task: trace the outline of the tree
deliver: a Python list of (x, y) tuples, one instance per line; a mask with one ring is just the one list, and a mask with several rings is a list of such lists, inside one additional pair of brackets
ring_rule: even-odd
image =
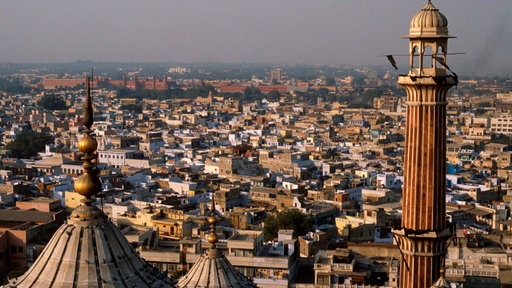
[(127, 111), (137, 113), (142, 113), (142, 105), (138, 104), (124, 104), (120, 106), (120, 110), (125, 111)]
[(268, 99), (271, 101), (279, 101), (281, 96), (280, 92), (278, 90), (274, 89), (270, 91), (267, 95)]
[(490, 102), (481, 102), (476, 105), (477, 107), (486, 108), (493, 107), (493, 104)]
[(312, 222), (311, 217), (303, 213), (299, 210), (295, 208), (289, 208), (278, 213), (269, 215), (265, 220), (263, 229), (264, 235), (264, 240), (269, 241), (277, 237), (278, 231), (280, 229), (293, 229), (294, 236), (303, 235), (308, 232), (312, 229)]
[(14, 140), (6, 144), (6, 149), (11, 150), (13, 155), (17, 158), (29, 158), (36, 155), (40, 152), (44, 151), (45, 145), (48, 144), (53, 143), (55, 137), (47, 133), (40, 133), (29, 130), (18, 134)]
[(368, 89), (363, 92), (357, 97), (356, 96), (349, 105), (349, 108), (372, 108), (373, 106), (373, 102), (374, 98), (382, 96), (384, 90), (382, 89)]
[(325, 81), (327, 86), (334, 86), (336, 85), (336, 81), (335, 81), (334, 77), (326, 77), (326, 80)]
[(512, 137), (509, 136), (501, 133), (499, 134), (493, 134), (491, 137), (491, 142), (496, 143), (510, 145), (508, 146), (512, 145)]
[(366, 82), (364, 78), (362, 77), (357, 77), (353, 79), (351, 84), (352, 84), (353, 87), (361, 87), (366, 85)]
[(54, 94), (45, 94), (45, 95), (41, 97), (37, 104), (40, 108), (48, 110), (63, 110), (67, 109), (67, 106), (65, 100), (61, 98), (61, 97)]
[(30, 87), (27, 86), (23, 83), (22, 79), (14, 77), (6, 76), (2, 76), (4, 77), (0, 77), (0, 91), (4, 91), (10, 93), (21, 93), (21, 94), (30, 92)]
[(330, 93), (329, 89), (323, 87), (317, 90), (317, 91), (320, 96), (324, 96), (324, 97), (328, 95)]
[(393, 121), (393, 120), (390, 116), (386, 115), (382, 115), (384, 116), (381, 116), (377, 119), (376, 124), (383, 124), (387, 122)]

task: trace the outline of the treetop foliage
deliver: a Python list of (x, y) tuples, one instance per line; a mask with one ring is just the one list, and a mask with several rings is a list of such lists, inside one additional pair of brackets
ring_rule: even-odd
[(40, 108), (53, 111), (54, 110), (66, 110), (67, 106), (65, 100), (60, 97), (60, 96), (53, 94), (46, 94), (41, 97), (37, 104)]
[(303, 213), (299, 210), (295, 208), (290, 208), (282, 211), (276, 214), (272, 214), (268, 216), (265, 220), (263, 229), (264, 235), (264, 240), (269, 241), (277, 237), (279, 229), (292, 229), (294, 232), (294, 236), (303, 235), (312, 230), (312, 222), (311, 217)]
[(30, 130), (18, 134), (14, 140), (6, 144), (6, 149), (11, 150), (14, 157), (19, 158), (29, 158), (35, 156), (40, 152), (44, 151), (46, 143), (47, 144), (53, 143), (55, 137), (47, 133), (40, 133)]

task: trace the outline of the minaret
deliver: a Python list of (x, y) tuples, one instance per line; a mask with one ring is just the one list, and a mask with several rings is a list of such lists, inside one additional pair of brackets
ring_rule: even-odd
[(402, 256), (400, 267), (400, 288), (428, 288), (438, 278), (443, 258), (446, 253), (446, 240), (451, 236), (447, 228), (445, 215), (446, 167), (446, 94), (449, 88), (457, 84), (457, 77), (446, 74), (447, 39), (453, 37), (448, 34), (447, 19), (429, 0), (426, 6), (411, 19), (410, 26), (410, 35), (403, 37), (409, 39), (410, 69), (408, 75), (399, 75), (398, 84), (404, 87), (407, 92), (407, 116), (404, 167), (404, 179), (402, 207), (402, 229), (394, 231)]
[(208, 94), (208, 101), (210, 106), (213, 105), (214, 99), (212, 91), (210, 90)]

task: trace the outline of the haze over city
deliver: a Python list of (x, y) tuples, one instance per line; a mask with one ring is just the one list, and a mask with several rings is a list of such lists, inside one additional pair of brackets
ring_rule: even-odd
[[(382, 65), (387, 63), (384, 54), (406, 54), (406, 41), (399, 38), (408, 34), (407, 28), (410, 18), (425, 1), (396, 0), (386, 1), (369, 0), (357, 1), (300, 1), (292, 0), (270, 1), (240, 1), (228, 0), (206, 1), (74, 1), (56, 0), (49, 3), (45, 1), (6, 1), (1, 4), (0, 31), (3, 46), (0, 61), (21, 63), (68, 62), (82, 60), (127, 62), (159, 62), (163, 61), (186, 62), (246, 62), (324, 64), (371, 64)], [(512, 51), (512, 2), (505, 0), (482, 1), (474, 0), (453, 0), (436, 3), (438, 8), (450, 19), (450, 33), (458, 38), (450, 42), (450, 52), (467, 52), (463, 55), (449, 57), (452, 69), (470, 74), (497, 74), (510, 73), (512, 60), (509, 56)], [(396, 60), (400, 66), (406, 64), (407, 60), (401, 57)]]
[(108, 287), (123, 288), (136, 287), (331, 288), (512, 288), (512, 114), (511, 5), (502, 0), (392, 0), (314, 1), (176, 0), (42, 1), (23, 2), (2, 2), (0, 21), (3, 48), (0, 54), (0, 288)]

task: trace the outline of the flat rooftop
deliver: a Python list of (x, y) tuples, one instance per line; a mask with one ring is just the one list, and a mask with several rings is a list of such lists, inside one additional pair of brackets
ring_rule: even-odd
[(247, 231), (239, 230), (231, 236), (228, 240), (245, 241), (251, 241), (254, 239), (255, 239), (260, 236), (262, 232), (260, 231)]

